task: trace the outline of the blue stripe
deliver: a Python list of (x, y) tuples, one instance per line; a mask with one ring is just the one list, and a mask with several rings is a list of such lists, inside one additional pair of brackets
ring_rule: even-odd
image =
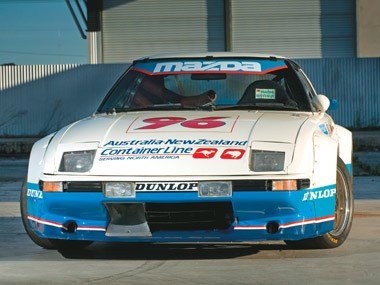
[(27, 189), (38, 190), (40, 190), (39, 185), (38, 183), (33, 183), (27, 182)]

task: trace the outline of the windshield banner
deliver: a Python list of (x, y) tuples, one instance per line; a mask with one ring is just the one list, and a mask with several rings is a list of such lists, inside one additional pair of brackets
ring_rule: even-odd
[(153, 62), (138, 62), (134, 65), (133, 69), (149, 74), (169, 74), (192, 73), (244, 73), (263, 74), (275, 71), (276, 70), (288, 68), (284, 60), (251, 60), (247, 59), (237, 60), (222, 60), (216, 59), (214, 60), (188, 60), (184, 61), (180, 60)]

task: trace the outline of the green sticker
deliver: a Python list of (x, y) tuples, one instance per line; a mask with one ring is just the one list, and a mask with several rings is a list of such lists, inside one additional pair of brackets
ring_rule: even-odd
[(276, 91), (275, 89), (256, 89), (255, 95), (255, 99), (275, 99), (275, 95)]

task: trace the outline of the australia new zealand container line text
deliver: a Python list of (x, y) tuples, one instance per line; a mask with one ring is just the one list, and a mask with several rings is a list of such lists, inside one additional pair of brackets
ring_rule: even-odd
[(162, 140), (156, 139), (151, 139), (149, 140), (141, 140), (119, 141), (115, 141), (111, 140), (104, 144), (104, 147), (120, 146), (138, 146), (161, 145), (193, 145), (214, 146), (246, 146), (248, 141), (222, 140), (224, 139), (218, 140), (196, 139), (189, 139), (185, 140), (173, 139)]
[[(216, 140), (207, 140), (203, 139), (195, 140), (182, 140), (170, 139), (165, 141), (161, 140), (152, 139), (150, 140), (115, 141), (110, 141), (103, 146), (108, 147), (101, 150), (99, 161), (132, 160), (161, 159), (179, 159), (181, 156), (192, 155), (196, 148), (183, 146), (187, 144), (209, 146), (245, 146), (248, 141), (238, 141)], [(128, 147), (122, 148), (119, 146), (139, 146), (137, 147)], [(171, 146), (160, 146), (169, 144)], [(181, 144), (181, 147), (176, 145)]]

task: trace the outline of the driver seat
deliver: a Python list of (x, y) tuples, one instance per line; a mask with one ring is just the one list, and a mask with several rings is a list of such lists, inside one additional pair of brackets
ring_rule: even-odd
[(238, 103), (239, 104), (245, 104), (268, 103), (281, 103), (285, 105), (289, 100), (289, 99), (285, 91), (280, 84), (274, 81), (270, 80), (259, 80), (252, 83), (247, 87)]

